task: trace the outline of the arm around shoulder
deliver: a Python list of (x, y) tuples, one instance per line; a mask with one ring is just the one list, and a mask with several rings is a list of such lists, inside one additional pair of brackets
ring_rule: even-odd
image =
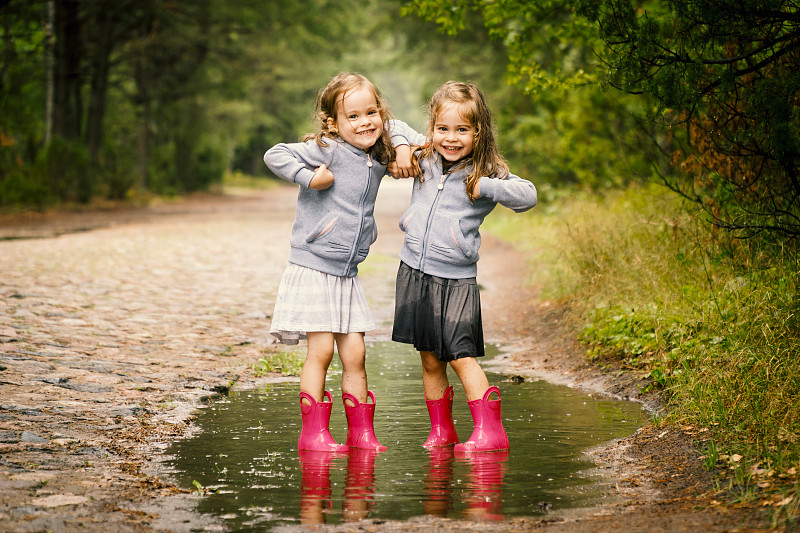
[(537, 191), (533, 183), (510, 173), (506, 179), (483, 177), (480, 180), (480, 196), (484, 197), (511, 209), (516, 212), (523, 212), (530, 209), (536, 205), (537, 201)]
[(406, 123), (400, 120), (392, 119), (389, 124), (392, 144), (394, 147), (405, 144), (411, 145), (424, 146), (426, 143), (426, 136), (418, 132)]

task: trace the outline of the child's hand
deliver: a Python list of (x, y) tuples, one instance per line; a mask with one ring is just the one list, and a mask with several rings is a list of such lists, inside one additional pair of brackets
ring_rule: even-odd
[(395, 161), (393, 161), (388, 164), (387, 168), (387, 172), (395, 179), (399, 179), (409, 177), (403, 175)]
[(309, 184), (309, 189), (322, 190), (329, 188), (334, 183), (334, 175), (324, 164), (317, 168), (313, 177)]
[(418, 174), (416, 165), (413, 164), (411, 146), (407, 145), (400, 145), (395, 148), (396, 156), (396, 160), (389, 164), (387, 168), (388, 172), (396, 179), (414, 177)]

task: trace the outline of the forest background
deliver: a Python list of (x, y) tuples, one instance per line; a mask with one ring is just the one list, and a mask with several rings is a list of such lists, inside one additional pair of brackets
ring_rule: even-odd
[(508, 237), (528, 253), (532, 278), (587, 345), (587, 357), (597, 365), (638, 376), (644, 390), (661, 391), (666, 407), (654, 423), (677, 425), (695, 436), (729, 501), (761, 507), (774, 524), (795, 524), (800, 513), (800, 358), (798, 238), (800, 234), (800, 99), (800, 12), (798, 2), (781, 0), (537, 0), (337, 0), (194, 0), (0, 0), (0, 210), (5, 213), (126, 203), (142, 204), (159, 197), (202, 191), (219, 192), (231, 184), (257, 186), (270, 182), (261, 155), (272, 144), (296, 140), (311, 129), (312, 104), (318, 90), (338, 71), (359, 71), (374, 81), (388, 99), (395, 116), (424, 131), (424, 104), (439, 84), (450, 79), (475, 82), (485, 91), (494, 113), (502, 151), (514, 173), (532, 180), (540, 191), (540, 207), (522, 217), (491, 216), (490, 229)]

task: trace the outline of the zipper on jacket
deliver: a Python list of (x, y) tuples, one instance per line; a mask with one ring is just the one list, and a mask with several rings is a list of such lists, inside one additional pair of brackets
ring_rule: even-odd
[(359, 201), (359, 207), (360, 219), (359, 226), (348, 261), (346, 275), (349, 275), (353, 267), (353, 261), (358, 251), (359, 238), (363, 230), (364, 217), (363, 206), (370, 187), (371, 177), (371, 169), (373, 164), (369, 153), (366, 153), (367, 159), (366, 163), (367, 169), (367, 180)]
[(424, 272), (424, 265), (427, 253), (427, 244), (434, 213), (440, 197), (440, 193), (443, 189), (445, 181), (450, 174), (443, 173), (437, 186), (437, 190), (436, 195), (430, 209), (426, 223), (426, 228), (421, 247), (420, 267), (419, 269)]

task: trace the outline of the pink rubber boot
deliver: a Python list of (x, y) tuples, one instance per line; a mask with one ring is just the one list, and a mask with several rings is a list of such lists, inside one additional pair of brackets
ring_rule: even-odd
[[(468, 441), (455, 445), (454, 452), (482, 452), (509, 449), (509, 443), (508, 438), (502, 424), (501, 415), (501, 400), (498, 387), (493, 386), (488, 388), (483, 398), (468, 402), (474, 423), (474, 430)], [(492, 394), (497, 394), (497, 400), (489, 400)]]
[[(373, 391), (368, 391), (368, 398), (372, 400), (372, 403), (360, 403), (353, 394), (343, 393), (343, 399), (348, 425), (348, 430), (346, 444), (352, 448), (362, 448), (373, 449), (379, 451), (384, 451), (388, 449), (379, 443), (375, 435), (373, 426), (375, 406), (375, 397)], [(348, 399), (353, 405), (348, 405)]]
[[(318, 402), (309, 394), (305, 392), (300, 392), (302, 423), (302, 428), (298, 443), (298, 450), (305, 450), (335, 452), (348, 452), (348, 445), (336, 443), (329, 431), (329, 424), (332, 406), (332, 397), (330, 391), (325, 391), (323, 401)], [(304, 404), (302, 399), (307, 399), (311, 405)]]
[(453, 398), (454, 396), (453, 387), (449, 386), (445, 391), (443, 397), (438, 400), (426, 400), (427, 408), (429, 413), (431, 424), (431, 430), (429, 435), (423, 446), (428, 448), (433, 447), (450, 445), (458, 442), (458, 437), (454, 425), (452, 414)]

